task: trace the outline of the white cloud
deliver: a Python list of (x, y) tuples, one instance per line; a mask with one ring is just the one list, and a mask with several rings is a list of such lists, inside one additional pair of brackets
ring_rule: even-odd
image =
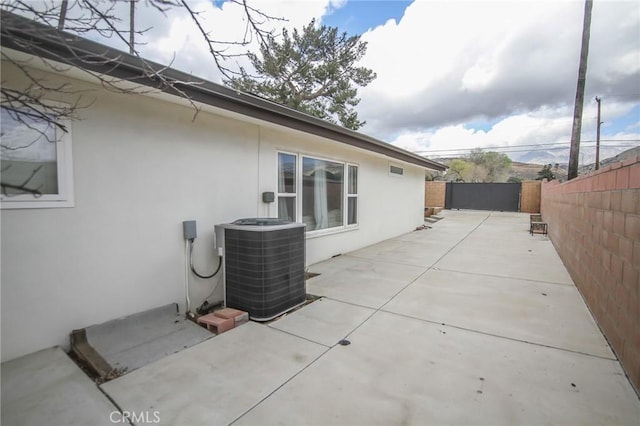
[(342, 8), (347, 2), (349, 0), (329, 0), (329, 6), (331, 10), (334, 10)]
[[(177, 65), (180, 69), (189, 66), (185, 70), (206, 78), (219, 79), (219, 74), (213, 62), (201, 35), (190, 17), (183, 17), (178, 20), (174, 20), (171, 29), (164, 40), (154, 40), (154, 47), (157, 53), (166, 57), (177, 52)], [(301, 27), (310, 22), (312, 18), (320, 18), (329, 6), (329, 1), (314, 1), (310, 2), (292, 1), (264, 0), (259, 2), (249, 3), (266, 15), (287, 20), (263, 20), (261, 28), (267, 31), (273, 31), (277, 34), (284, 28), (290, 30)], [(244, 38), (247, 27), (247, 20), (243, 9), (240, 5), (224, 2), (221, 9), (215, 7), (208, 1), (201, 1), (191, 6), (196, 10), (202, 11), (201, 22), (214, 39), (225, 41), (236, 41)], [(233, 47), (228, 52), (244, 53), (248, 50), (257, 51), (258, 47), (256, 39), (248, 46)], [(237, 65), (250, 66), (248, 60), (243, 56), (226, 64), (233, 68), (237, 69)], [(175, 12), (185, 14), (182, 9)]]
[[(362, 39), (368, 42), (368, 53), (361, 63), (377, 72), (378, 78), (367, 87), (360, 90), (359, 116), (367, 121), (364, 131), (380, 138), (414, 146), (406, 135), (433, 135), (430, 144), (444, 145), (456, 143), (453, 138), (482, 146), (500, 142), (513, 144), (523, 141), (566, 139), (570, 136), (573, 104), (575, 94), (584, 5), (583, 1), (436, 1), (416, 0), (406, 11), (401, 22), (391, 21), (364, 34)], [(586, 100), (598, 95), (607, 98), (609, 112), (619, 102), (628, 109), (628, 102), (639, 103), (640, 59), (640, 4), (632, 1), (595, 1), (593, 9)], [(493, 121), (510, 115), (485, 134), (464, 127), (463, 123), (480, 120)], [(548, 114), (560, 114), (561, 117), (542, 119)]]
[[(412, 151), (482, 148), (567, 142), (570, 138), (584, 6), (584, 1), (494, 1), (416, 0), (406, 10), (400, 22), (392, 19), (364, 34), (362, 39), (368, 43), (368, 51), (361, 64), (374, 70), (379, 78), (359, 92), (363, 100), (358, 109), (360, 118), (368, 121), (363, 131)], [(587, 89), (583, 125), (583, 140), (595, 139), (595, 95), (603, 96), (605, 103), (603, 132), (616, 133), (619, 138), (638, 138), (638, 128), (620, 131), (607, 129), (607, 124), (629, 112), (640, 100), (640, 41), (637, 37), (640, 26), (640, 3), (629, 1), (597, 1), (593, 8)], [(172, 66), (220, 82), (220, 76), (197, 28), (184, 9), (173, 8), (164, 15), (148, 9), (138, 11), (138, 28), (153, 27), (144, 38), (147, 44), (141, 48), (144, 56), (165, 63), (176, 57)], [(293, 30), (344, 6), (347, 0), (263, 0), (249, 4), (270, 16), (285, 17), (287, 21), (267, 21), (264, 28), (279, 33), (282, 27)], [(208, 0), (194, 0), (188, 5), (200, 13), (200, 21), (213, 38), (221, 40), (241, 40), (244, 35), (246, 20), (241, 5), (225, 2), (220, 9)], [(493, 125), (477, 131), (467, 122), (489, 121)], [(255, 43), (237, 48), (238, 53), (257, 48)], [(250, 66), (245, 58), (240, 58), (239, 65)]]
[[(136, 7), (136, 30), (147, 30), (141, 35), (136, 36), (136, 45), (144, 58), (164, 64), (170, 63), (173, 67), (213, 81), (221, 81), (221, 75), (214, 62), (202, 34), (185, 8), (181, 7), (168, 7), (164, 13), (144, 2), (140, 1)], [(289, 30), (307, 25), (313, 18), (319, 19), (331, 8), (336, 9), (343, 6), (345, 0), (315, 0), (311, 1), (289, 0), (262, 0), (249, 2), (249, 6), (254, 8), (264, 15), (254, 13), (257, 22), (261, 22), (261, 29), (279, 34), (283, 27)], [(190, 0), (187, 5), (198, 14), (198, 20), (211, 39), (223, 42), (236, 42), (244, 39), (247, 29), (247, 18), (242, 6), (231, 2), (224, 2), (219, 8), (210, 0)], [(122, 19), (118, 26), (123, 31), (128, 31), (129, 6), (127, 2), (118, 2), (115, 7), (112, 14)], [(258, 42), (254, 37), (249, 45), (241, 46), (217, 45), (228, 53), (242, 54), (249, 50), (258, 51)], [(89, 34), (90, 38), (126, 51), (126, 44), (115, 36), (107, 40), (99, 34)], [(251, 66), (245, 56), (226, 62), (231, 69), (238, 69), (238, 66)], [(282, 19), (265, 19), (268, 16)]]
[[(379, 77), (360, 92), (359, 117), (367, 121), (364, 132), (413, 151), (525, 145), (566, 141), (570, 138), (584, 6), (584, 1), (498, 1), (416, 0), (406, 10), (401, 20), (391, 19), (364, 34), (362, 39), (368, 43), (368, 51), (361, 64), (374, 70)], [(595, 95), (603, 97), (603, 133), (638, 139), (638, 124), (622, 130), (610, 124), (640, 103), (640, 2), (596, 0), (593, 9), (583, 137), (593, 139), (595, 130)], [(136, 15), (137, 29), (151, 28), (142, 36), (136, 38), (143, 56), (174, 67), (214, 81), (220, 81), (221, 77), (196, 26), (184, 8), (171, 8), (164, 14), (138, 1)], [(263, 28), (275, 30), (299, 28), (344, 6), (347, 0), (262, 0), (248, 3), (269, 15), (288, 19), (267, 21)], [(243, 39), (247, 20), (241, 6), (226, 1), (219, 8), (210, 0), (191, 0), (189, 6), (200, 13), (200, 21), (214, 39), (230, 41)], [(116, 3), (115, 14), (122, 17), (121, 28), (128, 29), (128, 3)], [(105, 39), (93, 34), (93, 38), (123, 50), (124, 43), (114, 38)], [(492, 125), (476, 130), (470, 122), (487, 122)], [(238, 54), (258, 45), (236, 47)], [(238, 64), (248, 66), (247, 58), (240, 58)]]
[[(465, 155), (471, 148), (495, 149), (506, 153), (516, 160), (532, 151), (552, 151), (558, 154), (565, 154), (556, 150), (561, 147), (568, 147), (571, 132), (573, 108), (565, 107), (555, 108), (544, 107), (537, 110), (505, 117), (497, 122), (487, 131), (474, 129), (464, 124), (450, 125), (422, 131), (405, 131), (393, 140), (392, 144), (412, 151), (422, 153), (432, 158)], [(582, 132), (583, 150), (590, 159), (593, 154), (592, 143), (595, 139), (596, 127), (596, 102), (585, 102)], [(628, 140), (640, 140), (640, 130), (637, 125), (631, 125), (622, 131), (609, 134), (605, 139)], [(608, 112), (610, 121), (629, 113), (634, 104), (630, 103), (625, 104), (619, 103), (611, 106)], [(623, 149), (619, 144), (615, 144), (617, 148), (616, 153)], [(623, 144), (628, 147), (634, 144)], [(611, 145), (603, 142), (603, 146)], [(607, 129), (603, 124), (603, 131)]]

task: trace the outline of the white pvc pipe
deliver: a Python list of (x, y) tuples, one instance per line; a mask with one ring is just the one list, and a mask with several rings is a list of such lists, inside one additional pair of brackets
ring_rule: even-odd
[(189, 273), (190, 269), (189, 256), (189, 241), (185, 239), (185, 273), (184, 282), (185, 288), (186, 304), (186, 308), (185, 315), (190, 312), (190, 308), (189, 285)]

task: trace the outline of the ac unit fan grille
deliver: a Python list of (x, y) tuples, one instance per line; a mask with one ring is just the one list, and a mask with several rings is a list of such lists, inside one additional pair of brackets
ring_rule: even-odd
[(304, 302), (306, 298), (304, 278), (305, 250), (304, 227), (297, 226), (292, 228), (258, 232), (238, 229), (225, 229), (225, 256), (226, 302), (228, 306), (247, 311), (254, 320), (268, 320)]

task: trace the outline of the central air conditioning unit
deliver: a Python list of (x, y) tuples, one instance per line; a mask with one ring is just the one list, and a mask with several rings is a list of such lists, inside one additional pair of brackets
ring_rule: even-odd
[(247, 311), (251, 319), (258, 321), (268, 321), (306, 302), (305, 273), (305, 224), (270, 218), (251, 218), (238, 220), (229, 224), (216, 225), (215, 230), (218, 247), (222, 247), (224, 266), (223, 273), (225, 306)]

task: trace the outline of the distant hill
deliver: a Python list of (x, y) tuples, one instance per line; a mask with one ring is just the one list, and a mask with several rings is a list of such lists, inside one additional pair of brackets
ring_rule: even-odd
[[(542, 158), (552, 158), (545, 155), (539, 156), (532, 152), (527, 158), (531, 158), (533, 162), (513, 161), (511, 170), (506, 179), (513, 178), (521, 180), (535, 180), (538, 176), (538, 172), (543, 168), (545, 164), (552, 164), (552, 170), (556, 177), (560, 181), (566, 181), (568, 173), (568, 165), (564, 163), (537, 162)], [(620, 162), (640, 155), (640, 145), (622, 152), (616, 155), (600, 161), (601, 168), (613, 163)], [(579, 168), (578, 173), (580, 175), (588, 173), (595, 170), (595, 164), (588, 164)], [(438, 162), (447, 165), (455, 158), (443, 158), (437, 159)], [(464, 160), (464, 156), (459, 158)]]
[[(624, 151), (617, 155), (600, 161), (600, 166), (601, 168), (613, 163), (620, 162), (624, 161), (628, 159), (633, 158), (640, 156), (640, 146), (638, 146)], [(595, 163), (579, 168), (579, 174), (584, 174), (595, 170)]]
[[(548, 150), (536, 150), (524, 152), (517, 152), (510, 155), (513, 161), (517, 161), (522, 163), (537, 164), (543, 164), (568, 163), (569, 155), (569, 147), (560, 149), (556, 148)], [(595, 146), (591, 145), (585, 146), (580, 147), (580, 155), (579, 164), (584, 165), (594, 163), (595, 159)], [(600, 148), (600, 159), (614, 157), (619, 154), (623, 153), (624, 148), (602, 145)]]
[(553, 164), (558, 163), (560, 164), (567, 161), (568, 157), (568, 152), (558, 151), (553, 152), (545, 150), (543, 151), (531, 151), (512, 159), (515, 161), (525, 164), (538, 164), (542, 165), (547, 164)]
[[(512, 169), (509, 177), (517, 178), (523, 181), (528, 180), (536, 180), (538, 177), (538, 172), (545, 166), (541, 164), (522, 163), (520, 162), (512, 162)], [(567, 165), (556, 163), (552, 165), (552, 171), (558, 180), (566, 180), (567, 174)]]

